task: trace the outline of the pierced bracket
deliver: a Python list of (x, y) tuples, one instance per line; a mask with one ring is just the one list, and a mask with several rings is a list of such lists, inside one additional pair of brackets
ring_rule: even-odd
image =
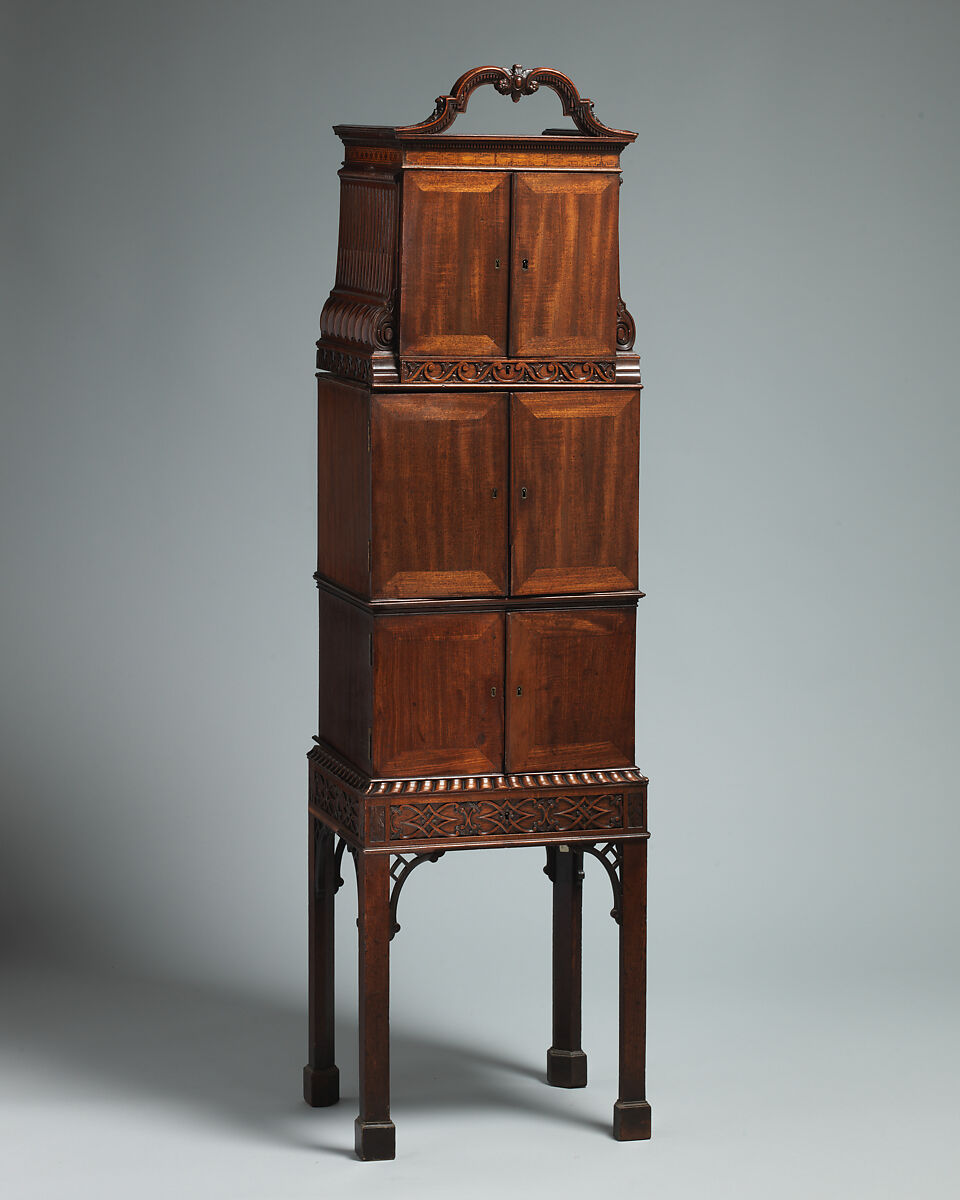
[(334, 857), (336, 877), (334, 888), (334, 894), (339, 891), (340, 887), (344, 885), (344, 880), (342, 876), (342, 863), (345, 851), (349, 850), (354, 859), (355, 867), (356, 863), (357, 850), (355, 846), (348, 842), (341, 836), (339, 835)]
[[(552, 883), (556, 883), (556, 872), (557, 854), (562, 853), (583, 853), (583, 846), (570, 846), (563, 844), (561, 845), (547, 845), (546, 850), (546, 862), (542, 872), (549, 878)], [(582, 856), (577, 874), (581, 880), (585, 877), (582, 867)]]
[(390, 901), (391, 941), (401, 927), (397, 920), (397, 907), (400, 893), (404, 884), (412, 871), (424, 862), (436, 862), (445, 854), (444, 850), (417, 855), (408, 858), (401, 854), (395, 855), (389, 873), (394, 882), (391, 891)]
[(622, 903), (622, 843), (616, 842), (610, 842), (599, 845), (585, 845), (581, 847), (585, 854), (589, 854), (598, 859), (604, 866), (610, 879), (613, 891), (614, 905), (610, 913), (618, 925), (621, 921)]
[[(552, 882), (556, 882), (556, 863), (558, 854), (563, 852), (589, 854), (598, 859), (606, 870), (613, 889), (614, 904), (610, 914), (620, 925), (622, 906), (622, 879), (621, 875), (622, 855), (622, 844), (618, 842), (609, 842), (600, 845), (581, 843), (569, 845), (551, 845), (546, 847), (547, 862), (542, 871)], [(582, 868), (579, 875), (583, 877)]]

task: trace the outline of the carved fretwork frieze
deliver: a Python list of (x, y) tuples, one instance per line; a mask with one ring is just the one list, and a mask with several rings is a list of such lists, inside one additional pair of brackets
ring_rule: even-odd
[(400, 358), (400, 382), (405, 383), (443, 384), (449, 382), (472, 384), (495, 382), (505, 384), (596, 383), (613, 383), (616, 379), (616, 361), (599, 359), (570, 361), (510, 359), (488, 360), (481, 359), (427, 360)]
[(618, 348), (625, 351), (633, 349), (636, 335), (636, 329), (634, 320), (622, 299), (618, 297), (617, 306), (617, 324), (616, 339)]
[(534, 796), (503, 800), (450, 799), (442, 802), (395, 804), (390, 808), (390, 837), (392, 841), (516, 834), (554, 833), (621, 828), (623, 824), (623, 794), (619, 792), (584, 796)]
[(626, 823), (627, 828), (645, 829), (647, 824), (646, 803), (646, 796), (644, 791), (633, 791), (626, 794)]
[(350, 842), (369, 847), (414, 846), (432, 842), (477, 841), (536, 837), (541, 834), (545, 839), (646, 836), (646, 779), (635, 767), (546, 774), (390, 779), (371, 779), (343, 760), (330, 748), (320, 742), (309, 751), (311, 809), (334, 824)]
[(315, 751), (310, 752), (311, 765), (309, 775), (309, 802), (311, 807), (331, 817), (333, 821), (352, 834), (359, 837), (361, 832), (361, 810), (359, 798), (348, 789), (338, 784), (325, 773), (317, 768)]

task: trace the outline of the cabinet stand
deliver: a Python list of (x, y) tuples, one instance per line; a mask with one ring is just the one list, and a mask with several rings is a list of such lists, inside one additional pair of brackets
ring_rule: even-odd
[[(355, 859), (358, 897), (360, 1113), (355, 1124), (357, 1157), (367, 1160), (394, 1158), (396, 1135), (390, 1112), (389, 967), (391, 941), (400, 928), (397, 903), (409, 874), (422, 864), (436, 862), (449, 850), (546, 845), (546, 873), (552, 885), (552, 1043), (547, 1052), (546, 1083), (571, 1089), (587, 1084), (587, 1059), (581, 1045), (582, 888), (585, 856), (599, 859), (609, 877), (614, 901), (610, 915), (619, 923), (619, 1096), (614, 1106), (613, 1136), (620, 1141), (650, 1138), (650, 1108), (645, 1099), (646, 881), (645, 778), (634, 770), (581, 773), (589, 782), (593, 813), (604, 810), (606, 800), (623, 823), (619, 840), (584, 840), (559, 831), (538, 838), (534, 832), (498, 837), (455, 833), (456, 825), (443, 826), (441, 846), (423, 845), (422, 830), (436, 820), (436, 803), (412, 804), (399, 791), (405, 781), (367, 783), (374, 795), (391, 797), (372, 821), (375, 829), (397, 830), (396, 813), (421, 832), (419, 840), (363, 847), (354, 831), (369, 828), (375, 805), (355, 792), (365, 788), (348, 782), (349, 766), (337, 763), (330, 749), (317, 746), (310, 754), (311, 800), (309, 824), (310, 1060), (304, 1071), (304, 1099), (314, 1107), (328, 1106), (340, 1098), (334, 1051), (334, 905), (346, 851)], [(477, 800), (457, 797), (440, 802), (461, 825), (475, 820)], [(525, 823), (549, 825), (551, 813), (563, 811), (547, 794), (538, 796), (540, 820)], [(497, 804), (502, 822), (525, 810), (525, 796)], [(548, 777), (528, 778), (527, 785), (559, 788)], [(525, 786), (518, 778), (510, 778), (515, 792)], [(593, 835), (611, 838), (610, 827)], [(466, 796), (476, 795), (476, 780)]]

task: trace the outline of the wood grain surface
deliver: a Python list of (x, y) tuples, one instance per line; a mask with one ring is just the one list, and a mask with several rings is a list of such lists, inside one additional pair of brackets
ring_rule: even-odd
[(639, 470), (639, 391), (630, 390), (514, 393), (511, 401), (511, 591), (515, 594), (577, 593), (635, 588), (638, 580), (637, 549)]

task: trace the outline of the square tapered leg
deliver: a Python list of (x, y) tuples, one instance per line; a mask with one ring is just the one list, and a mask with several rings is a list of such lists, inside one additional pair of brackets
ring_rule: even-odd
[(645, 1096), (646, 999), (646, 879), (647, 841), (639, 839), (622, 842), (620, 926), (619, 1035), (619, 1096), (614, 1109), (613, 1133), (616, 1140), (643, 1140), (651, 1137), (651, 1111)]
[(357, 1156), (364, 1160), (394, 1159), (395, 1155), (395, 1127), (390, 1119), (389, 1024), (389, 953), (391, 922), (390, 917), (390, 855), (363, 851), (358, 854), (359, 944), (359, 1010), (360, 1112), (354, 1127)]
[(309, 1060), (303, 1071), (304, 1100), (313, 1107), (333, 1105), (339, 1098), (339, 1072), (335, 1062), (334, 1033), (335, 1019), (334, 964), (334, 900), (338, 879), (334, 850), (334, 832), (310, 813), (308, 822), (309, 870), (309, 901), (308, 914), (309, 950)]
[(562, 844), (547, 848), (547, 869), (553, 885), (552, 1015), (552, 1044), (547, 1054), (547, 1082), (553, 1086), (572, 1088), (585, 1086), (587, 1081), (587, 1058), (581, 1046), (582, 932), (582, 900), (583, 852)]

